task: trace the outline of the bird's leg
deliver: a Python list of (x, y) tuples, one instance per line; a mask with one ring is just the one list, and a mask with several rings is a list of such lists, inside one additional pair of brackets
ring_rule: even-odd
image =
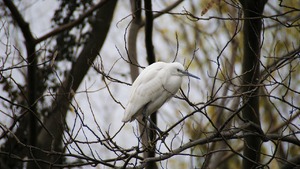
[[(157, 131), (159, 136), (161, 136), (159, 137), (163, 139), (169, 134), (159, 129), (157, 125), (151, 120), (150, 115), (149, 117), (146, 113), (147, 105), (149, 104), (147, 104), (144, 106), (143, 115), (146, 120), (145, 119), (145, 124), (147, 120), (148, 122), (155, 128), (153, 129)], [(147, 127), (147, 124), (146, 125)]]
[(158, 131), (160, 135), (164, 134), (164, 132), (158, 128), (158, 126), (153, 122), (149, 116), (147, 116), (147, 121), (149, 121), (149, 122), (154, 128), (154, 129)]
[(161, 140), (165, 140), (165, 139), (168, 135), (168, 133), (161, 130), (159, 128), (151, 119), (149, 116), (147, 116), (145, 117), (147, 121), (149, 121), (150, 124), (152, 124), (152, 127), (155, 128), (153, 129), (159, 133), (156, 134), (158, 134)]

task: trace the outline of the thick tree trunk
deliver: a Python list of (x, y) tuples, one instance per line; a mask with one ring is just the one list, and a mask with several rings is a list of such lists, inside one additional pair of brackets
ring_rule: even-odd
[(130, 68), (131, 78), (133, 82), (137, 77), (139, 75), (138, 64), (137, 52), (136, 45), (137, 38), (140, 27), (141, 21), (142, 23), (141, 16), (141, 0), (131, 0), (131, 10), (133, 18), (131, 23), (130, 26), (128, 37), (128, 58), (131, 64), (130, 63)]
[[(24, 112), (24, 117), (20, 120), (18, 129), (14, 134), (22, 141), (33, 147), (36, 146), (36, 142), (37, 128), (38, 117), (36, 113), (37, 87), (36, 71), (37, 67), (37, 58), (35, 47), (36, 49), (36, 41), (32, 34), (29, 24), (25, 21), (23, 17), (17, 8), (12, 1), (8, 0), (4, 0), (5, 5), (8, 7), (11, 12), (11, 14), (14, 19), (22, 32), (23, 36), (25, 39), (25, 43), (27, 55), (27, 87), (26, 92), (27, 90), (26, 100), (28, 109), (24, 109), (23, 114)], [(21, 147), (18, 143), (14, 138), (10, 137), (7, 142), (4, 149), (10, 149), (14, 150), (11, 152), (23, 157), (30, 154), (25, 150), (20, 151)], [(8, 160), (4, 162), (9, 166), (7, 167), (20, 167), (20, 163), (16, 163), (15, 161)], [(11, 150), (8, 150), (9, 153)]]
[[(146, 17), (145, 24), (145, 43), (147, 55), (147, 58), (149, 65), (155, 62), (155, 56), (152, 38), (153, 26), (153, 20), (152, 5), (151, 0), (144, 0), (145, 12)], [(156, 136), (155, 127), (150, 122), (149, 126), (150, 130), (148, 130), (149, 132), (149, 138), (152, 143), (155, 140)], [(149, 148), (148, 157), (155, 157), (155, 154), (156, 144), (151, 144), (153, 145)], [(146, 169), (156, 169), (158, 168), (155, 162), (150, 162), (146, 165)], [(156, 112), (152, 114), (151, 113), (150, 119), (155, 123), (153, 124), (157, 124), (157, 112)]]
[[(111, 0), (97, 11), (94, 21), (91, 25), (92, 27), (91, 35), (89, 39), (78, 57), (77, 61), (73, 64), (69, 75), (64, 82), (59, 91), (56, 98), (52, 112), (49, 112), (49, 115), (45, 121), (43, 128), (39, 134), (37, 142), (38, 147), (44, 150), (62, 152), (62, 138), (64, 129), (66, 113), (67, 113), (68, 109), (74, 93), (78, 88), (82, 80), (86, 74), (92, 63), (98, 55), (99, 52), (106, 38), (110, 25), (113, 15), (117, 0)], [(61, 162), (61, 157), (57, 155), (55, 156), (51, 156), (47, 153), (38, 150), (35, 154), (35, 158), (42, 159), (49, 163), (57, 163)], [(46, 168), (51, 165), (44, 163), (38, 163), (39, 167)]]
[[(138, 67), (138, 61), (136, 45), (137, 45), (137, 39), (138, 33), (143, 23), (141, 17), (141, 0), (131, 0), (131, 10), (133, 15), (133, 19), (130, 26), (128, 38), (128, 53), (129, 61), (131, 62), (130, 66), (132, 82), (136, 79), (139, 74)], [(149, 150), (143, 152), (143, 156), (144, 158), (153, 157), (155, 156), (154, 149), (155, 151), (155, 145), (150, 147), (149, 140), (153, 140), (155, 136), (155, 133), (151, 130), (149, 130), (149, 128), (145, 119), (144, 120), (142, 116), (137, 117), (137, 118), (139, 125), (140, 136), (141, 138), (143, 147), (147, 148)], [(149, 26), (149, 23), (152, 24), (152, 13), (150, 15), (151, 15), (149, 19), (149, 16), (149, 12), (151, 12), (153, 12), (148, 9), (146, 9), (146, 19), (148, 19), (148, 22), (146, 21), (147, 26), (146, 27), (145, 35), (146, 39), (146, 46), (148, 57), (147, 57), (149, 64), (150, 64), (155, 61), (154, 52), (153, 54), (152, 37), (152, 25)], [(146, 168), (157, 168), (155, 162), (149, 162), (151, 163), (147, 163)], [(146, 2), (145, 0), (145, 6), (149, 7), (150, 5), (151, 7), (151, 0), (147, 0)], [(155, 113), (151, 118), (153, 121), (153, 118), (156, 123), (156, 116)], [(150, 127), (152, 126), (149, 123)]]
[[(244, 50), (242, 74), (242, 81), (243, 88), (242, 90), (245, 94), (243, 100), (247, 105), (243, 110), (242, 113), (244, 120), (252, 123), (255, 125), (260, 126), (260, 123), (258, 87), (260, 60), (261, 36), (262, 25), (262, 21), (260, 17), (263, 11), (266, 0), (240, 0), (243, 7), (244, 15), (245, 20), (244, 21), (243, 36), (244, 34)], [(246, 137), (244, 143), (244, 153), (243, 168), (245, 169), (256, 168), (259, 164), (260, 159), (260, 155), (261, 137)], [(257, 132), (257, 128), (252, 126), (248, 128), (246, 132)]]

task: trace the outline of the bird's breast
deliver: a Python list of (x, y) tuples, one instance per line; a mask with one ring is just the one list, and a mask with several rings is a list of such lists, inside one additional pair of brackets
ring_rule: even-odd
[(165, 90), (166, 90), (172, 93), (173, 95), (176, 94), (180, 87), (181, 87), (182, 79), (180, 76), (172, 76), (168, 78), (167, 79), (165, 82), (165, 84), (163, 84)]

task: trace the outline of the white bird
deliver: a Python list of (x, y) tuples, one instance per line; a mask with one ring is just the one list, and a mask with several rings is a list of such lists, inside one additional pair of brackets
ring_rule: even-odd
[(146, 67), (136, 79), (132, 85), (131, 94), (127, 105), (125, 109), (125, 113), (122, 122), (127, 122), (135, 120), (138, 115), (144, 115), (146, 118), (157, 110), (169, 99), (176, 94), (181, 86), (183, 76), (190, 76), (199, 79), (198, 77), (189, 73), (185, 71), (183, 65), (177, 62), (171, 63), (160, 62), (156, 62)]

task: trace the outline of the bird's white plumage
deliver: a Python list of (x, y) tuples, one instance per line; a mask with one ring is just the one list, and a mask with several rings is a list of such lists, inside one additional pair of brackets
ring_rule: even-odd
[(184, 73), (184, 68), (181, 63), (171, 63), (157, 62), (150, 65), (144, 69), (134, 82), (132, 86), (131, 93), (128, 103), (125, 109), (125, 113), (122, 121), (125, 122), (132, 121), (139, 115), (144, 114), (148, 116), (154, 112), (158, 109), (170, 98), (178, 91), (181, 85), (182, 81), (182, 76), (191, 75), (185, 72)]

